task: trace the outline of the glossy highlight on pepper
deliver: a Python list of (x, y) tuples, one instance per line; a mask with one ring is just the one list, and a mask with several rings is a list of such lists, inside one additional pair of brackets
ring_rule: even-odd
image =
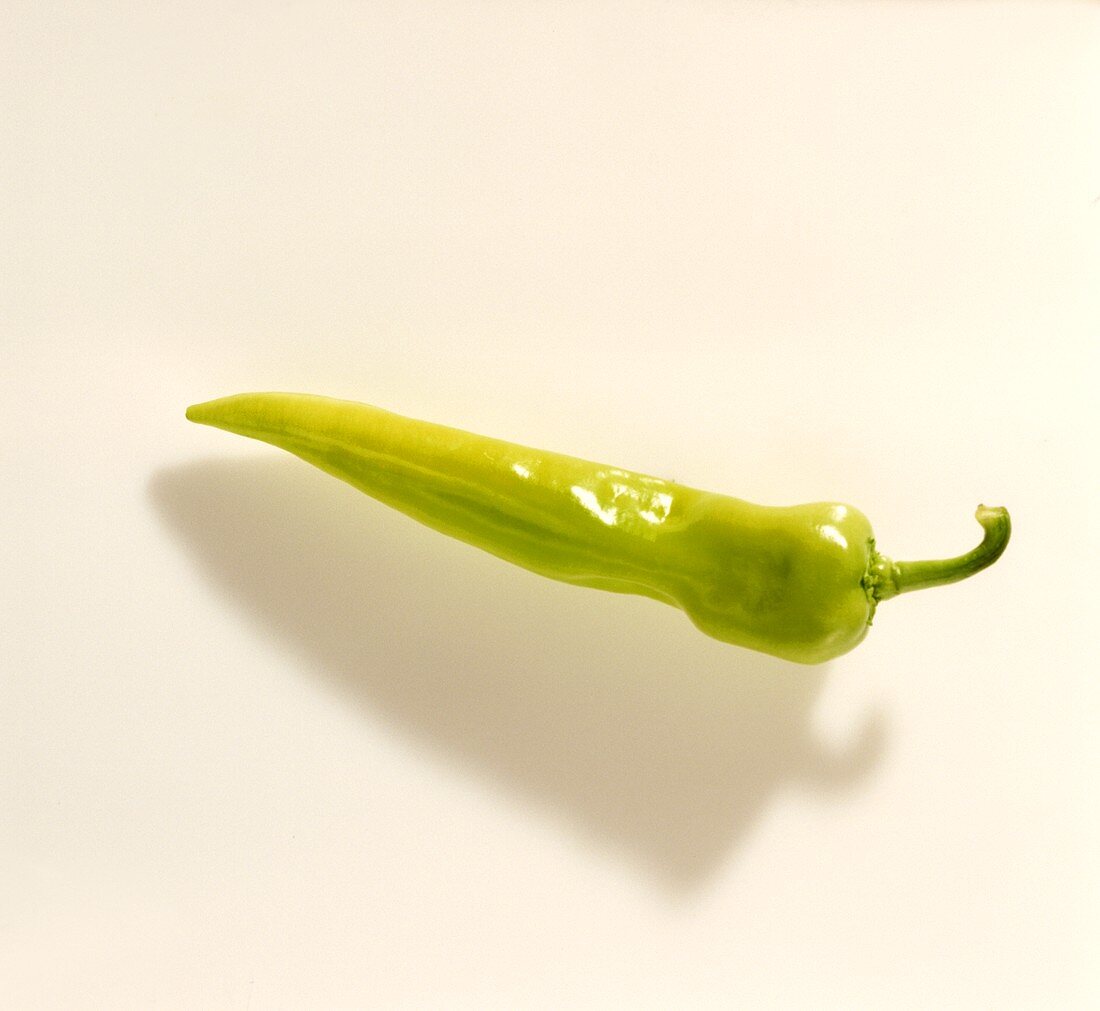
[(810, 665), (847, 653), (865, 638), (879, 602), (903, 592), (959, 581), (994, 563), (1010, 537), (1010, 519), (1005, 508), (980, 506), (975, 516), (985, 532), (982, 542), (967, 554), (941, 561), (895, 562), (877, 552), (869, 520), (854, 507), (832, 501), (785, 507), (762, 506), (662, 479), (404, 417), (369, 405), (304, 394), (250, 392), (188, 407), (188, 419), (269, 443), (291, 453), (426, 525), (546, 577), (585, 587), (646, 596), (682, 609), (699, 629), (718, 640)]

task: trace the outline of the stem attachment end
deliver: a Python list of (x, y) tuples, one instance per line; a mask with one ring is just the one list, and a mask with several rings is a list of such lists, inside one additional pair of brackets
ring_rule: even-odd
[(984, 530), (983, 541), (970, 552), (951, 559), (913, 562), (895, 562), (873, 550), (866, 580), (876, 603), (901, 593), (957, 582), (971, 576), (994, 563), (1005, 550), (1011, 535), (1011, 522), (1007, 509), (1000, 506), (987, 506), (983, 504), (976, 509), (975, 517)]

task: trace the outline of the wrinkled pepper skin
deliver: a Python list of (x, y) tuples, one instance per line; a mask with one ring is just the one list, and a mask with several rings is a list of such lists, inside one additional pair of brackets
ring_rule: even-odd
[(980, 507), (977, 515), (987, 536), (970, 554), (940, 562), (895, 563), (878, 554), (867, 517), (853, 507), (835, 502), (769, 508), (661, 479), (408, 418), (372, 406), (303, 394), (255, 393), (228, 397), (189, 407), (188, 419), (278, 446), (428, 526), (544, 576), (580, 586), (647, 596), (682, 609), (699, 629), (718, 640), (810, 665), (847, 653), (865, 638), (878, 602), (903, 591), (959, 580), (994, 562), (1007, 543), (1011, 526), (1005, 509)]

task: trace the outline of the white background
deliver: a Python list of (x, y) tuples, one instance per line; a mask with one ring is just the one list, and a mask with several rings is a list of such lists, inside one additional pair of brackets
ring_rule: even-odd
[[(0, 18), (0, 463), (0, 987), (6, 1007), (261, 1008), (1082, 1007), (1099, 1003), (1098, 950), (1097, 338), (1100, 334), (1100, 10), (1089, 3), (768, 3), (6, 3)], [(187, 403), (264, 388), (330, 394), (767, 503), (848, 500), (872, 517), (882, 549), (898, 558), (952, 555), (976, 544), (978, 501), (1009, 506), (1016, 532), (1004, 559), (972, 581), (886, 603), (864, 645), (826, 667), (802, 668), (709, 641), (670, 607), (548, 582), (423, 529), (279, 451), (185, 422)]]

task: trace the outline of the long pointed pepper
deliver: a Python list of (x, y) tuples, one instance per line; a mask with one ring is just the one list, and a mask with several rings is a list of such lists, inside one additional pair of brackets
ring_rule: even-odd
[(878, 602), (897, 593), (963, 579), (996, 561), (1007, 543), (1011, 527), (1005, 509), (982, 506), (977, 514), (987, 536), (974, 552), (943, 562), (895, 563), (876, 552), (869, 522), (858, 510), (837, 502), (787, 507), (765, 507), (654, 477), (408, 418), (369, 405), (292, 393), (251, 393), (190, 406), (188, 419), (266, 442), (295, 455), (428, 526), (539, 574), (580, 586), (647, 596), (683, 609), (700, 629), (718, 639), (803, 663), (821, 662), (849, 651), (864, 638)]

